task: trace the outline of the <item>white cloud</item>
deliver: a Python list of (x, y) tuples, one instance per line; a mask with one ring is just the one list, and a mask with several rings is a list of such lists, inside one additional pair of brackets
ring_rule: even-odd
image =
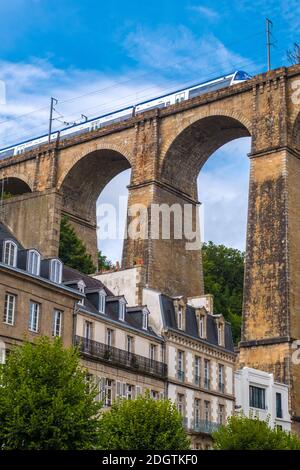
[(205, 17), (210, 20), (216, 20), (220, 18), (220, 17), (219, 13), (211, 8), (205, 6), (199, 5), (192, 5), (194, 6), (190, 6), (188, 9), (192, 11), (200, 14), (200, 15)]
[(221, 41), (211, 34), (200, 37), (195, 36), (189, 29), (184, 26), (179, 26), (178, 28), (166, 27), (155, 30), (140, 27), (128, 35), (124, 44), (130, 56), (140, 64), (149, 68), (157, 70), (164, 73), (171, 73), (173, 76), (177, 74), (182, 77), (186, 77), (192, 80), (196, 77), (207, 77), (229, 71), (236, 68), (245, 68), (256, 69), (252, 61), (228, 49)]

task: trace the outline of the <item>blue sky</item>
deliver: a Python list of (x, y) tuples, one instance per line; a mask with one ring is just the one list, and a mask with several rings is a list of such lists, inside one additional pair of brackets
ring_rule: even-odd
[[(266, 69), (265, 31), (265, 17), (270, 17), (274, 24), (273, 33), (276, 46), (272, 51), (272, 67), (287, 65), (286, 50), (299, 40), (300, 14), (300, 1), (261, 1), (238, 0), (213, 2), (192, 0), (111, 1), (91, 0), (0, 0), (0, 79), (6, 84), (6, 104), (0, 104), (0, 148), (28, 137), (39, 135), (47, 129), (49, 98), (54, 95), (59, 101), (58, 110), (66, 121), (77, 120), (81, 113), (93, 116), (183, 85), (206, 79), (234, 69), (243, 69), (252, 74)], [(247, 199), (249, 138), (230, 143), (214, 155), (205, 166), (199, 178), (200, 200), (204, 202), (205, 222), (205, 238), (240, 248), (244, 248)], [(123, 173), (105, 189), (100, 200), (107, 202), (112, 201), (116, 194), (115, 187), (121, 188), (118, 193), (126, 194), (126, 184), (129, 179), (128, 173)], [(102, 243), (103, 250), (113, 259), (120, 258), (120, 241)]]

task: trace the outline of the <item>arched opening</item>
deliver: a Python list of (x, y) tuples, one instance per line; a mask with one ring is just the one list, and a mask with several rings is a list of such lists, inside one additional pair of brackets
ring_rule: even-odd
[[(166, 183), (170, 184), (195, 201), (199, 200), (201, 204), (200, 212), (201, 238), (204, 242), (213, 242), (202, 249), (202, 259), (199, 266), (199, 275), (204, 277), (204, 293), (213, 294), (215, 298), (214, 313), (223, 313), (226, 319), (232, 322), (235, 342), (239, 341), (242, 309), (244, 260), (243, 256), (246, 246), (246, 232), (248, 199), (249, 171), (250, 163), (247, 155), (250, 149), (251, 143), (249, 126), (233, 117), (225, 116), (210, 116), (202, 119), (190, 125), (179, 134), (168, 149), (162, 169), (162, 177)], [(198, 261), (195, 254), (194, 260)], [(226, 248), (219, 246), (223, 244)]]
[(26, 182), (19, 178), (13, 177), (10, 177), (0, 180), (0, 198), (2, 194), (6, 198), (13, 196), (22, 195), (22, 194), (31, 192), (31, 188), (29, 186)]
[(187, 127), (174, 139), (165, 156), (162, 171), (162, 178), (167, 182), (192, 197), (197, 199), (197, 187), (196, 182), (201, 169), (210, 156), (225, 144), (235, 139), (243, 137), (249, 137), (250, 133), (246, 126), (241, 122), (234, 118), (222, 115), (208, 116), (197, 121)]
[[(124, 188), (129, 178), (130, 170), (131, 166), (127, 158), (118, 151), (110, 149), (100, 149), (92, 152), (84, 156), (73, 166), (64, 179), (60, 188), (62, 196), (62, 213), (68, 217), (78, 235), (85, 243), (88, 253), (90, 253), (96, 264), (97, 250), (104, 252), (109, 245), (105, 240), (97, 240), (96, 231), (99, 235), (99, 223), (101, 226), (101, 217), (99, 220), (99, 207), (106, 201), (108, 193), (113, 197), (113, 201), (109, 203), (113, 206), (118, 218), (118, 207), (115, 207), (119, 195), (126, 196), (127, 192)], [(121, 184), (123, 172), (127, 174), (127, 178)], [(104, 197), (100, 198), (103, 191)]]
[(294, 123), (292, 135), (292, 144), (300, 153), (300, 113), (299, 113), (296, 118)]

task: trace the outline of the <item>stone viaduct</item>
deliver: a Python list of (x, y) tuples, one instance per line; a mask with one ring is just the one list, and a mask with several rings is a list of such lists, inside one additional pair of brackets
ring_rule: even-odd
[[(300, 422), (300, 366), (292, 362), (293, 340), (300, 338), (300, 76), (300, 65), (261, 74), (246, 82), (185, 101), (161, 110), (152, 110), (124, 121), (59, 142), (46, 145), (0, 162), (0, 180), (5, 180), (6, 190), (14, 195), (1, 205), (1, 217), (26, 247), (35, 246), (46, 256), (57, 255), (61, 215), (66, 213), (91, 253), (96, 254), (96, 200), (104, 187), (115, 175), (131, 167), (128, 207), (140, 202), (149, 207), (154, 203), (173, 203), (197, 205), (197, 177), (206, 160), (223, 144), (240, 137), (251, 136), (249, 199), (244, 295), (242, 340), (240, 344), (240, 363), (250, 365), (274, 372), (277, 379), (291, 385), (291, 406), (294, 422)], [(199, 295), (204, 292), (200, 250), (185, 250), (185, 240), (153, 240), (150, 236), (146, 239), (124, 239), (122, 264), (126, 269), (141, 259), (146, 268), (148, 286), (170, 294)]]

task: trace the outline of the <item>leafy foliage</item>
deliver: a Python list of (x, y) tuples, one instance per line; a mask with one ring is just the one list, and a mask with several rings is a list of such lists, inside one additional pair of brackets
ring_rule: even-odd
[(99, 271), (104, 271), (109, 270), (113, 268), (113, 263), (106, 257), (108, 256), (103, 255), (101, 251), (98, 251), (98, 267)]
[(1, 198), (2, 200), (6, 200), (12, 197), (12, 194), (9, 192), (4, 191), (2, 195), (1, 193)]
[(242, 308), (243, 290), (244, 266), (244, 253), (236, 249), (230, 248), (223, 245), (216, 245), (211, 241), (206, 244), (204, 244), (202, 250), (205, 291), (214, 296), (214, 311), (217, 313), (222, 313), (227, 320), (231, 322), (233, 331), (234, 342), (237, 343), (240, 338)]
[(299, 44), (295, 42), (293, 45), (293, 49), (287, 51), (287, 56), (288, 60), (292, 65), (299, 64), (300, 62), (300, 46)]
[(96, 268), (92, 260), (91, 255), (87, 253), (86, 247), (82, 241), (77, 236), (74, 229), (71, 225), (67, 217), (63, 216), (61, 222), (60, 236), (59, 251), (59, 256), (62, 261), (68, 266), (78, 270), (86, 274), (90, 274), (95, 272)]
[(219, 430), (213, 433), (214, 444), (214, 448), (218, 450), (300, 450), (300, 441), (297, 436), (291, 433), (288, 433), (278, 428), (270, 428), (268, 422), (261, 421), (256, 417), (246, 417), (243, 415), (237, 415), (229, 418), (226, 426), (222, 426)]
[(110, 411), (104, 413), (101, 422), (101, 441), (100, 448), (106, 450), (184, 450), (189, 449), (190, 445), (189, 441), (182, 424), (182, 417), (178, 412), (175, 405), (168, 400), (153, 400), (148, 394), (144, 397), (140, 396), (134, 400), (125, 400), (123, 399), (115, 401)]
[(53, 342), (48, 338), (40, 338), (36, 344), (25, 343), (11, 352), (5, 365), (1, 366), (0, 373), (0, 448), (7, 450), (15, 449), (48, 450), (61, 450), (92, 449), (98, 446), (99, 411), (102, 405), (94, 399), (97, 393), (96, 386), (87, 386), (86, 373), (79, 365), (79, 357), (77, 351), (73, 349), (63, 349), (62, 343), (59, 338)]

